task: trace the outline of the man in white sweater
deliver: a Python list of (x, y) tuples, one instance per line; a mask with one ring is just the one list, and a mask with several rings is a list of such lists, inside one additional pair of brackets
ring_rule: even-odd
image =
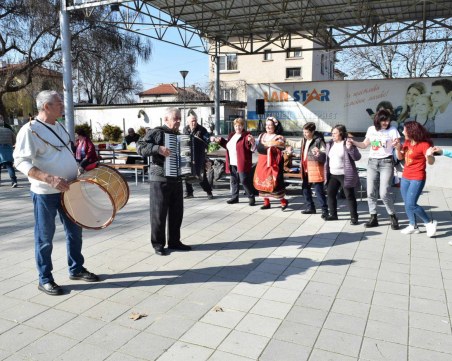
[(37, 95), (37, 106), (39, 113), (37, 117), (22, 127), (17, 136), (16, 147), (13, 154), (16, 168), (28, 177), (31, 184), (31, 195), (34, 207), (35, 225), (34, 233), (35, 241), (35, 255), (39, 278), (38, 289), (49, 295), (63, 295), (63, 289), (55, 283), (52, 274), (53, 267), (51, 258), (55, 228), (55, 220), (57, 212), (65, 228), (68, 257), (69, 278), (73, 280), (82, 280), (88, 282), (96, 282), (100, 278), (83, 267), (84, 258), (81, 252), (82, 246), (82, 229), (68, 218), (62, 207), (60, 200), (61, 193), (69, 189), (69, 182), (77, 177), (77, 165), (71, 149), (70, 136), (62, 125), (57, 122), (57, 118), (61, 117), (64, 109), (62, 98), (56, 91), (43, 91)]

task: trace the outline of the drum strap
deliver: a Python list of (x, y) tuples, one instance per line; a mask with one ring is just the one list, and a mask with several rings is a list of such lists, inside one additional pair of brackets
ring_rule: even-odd
[[(48, 126), (43, 122), (40, 120), (36, 118), (35, 120), (42, 124), (44, 126), (54, 134), (60, 141), (69, 151), (72, 155), (73, 153), (73, 152), (68, 146), (55, 131)], [(70, 141), (70, 137), (69, 134), (65, 128), (59, 123), (58, 123), (68, 135)]]

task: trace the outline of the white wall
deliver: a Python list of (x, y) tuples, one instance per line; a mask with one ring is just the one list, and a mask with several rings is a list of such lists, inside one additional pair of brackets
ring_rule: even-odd
[[(115, 125), (126, 131), (129, 127), (137, 130), (141, 127), (149, 127), (153, 128), (162, 124), (165, 111), (167, 107), (176, 107), (183, 110), (183, 104), (145, 103), (140, 104), (100, 106), (77, 106), (74, 110), (74, 119), (75, 125), (85, 123), (90, 124), (93, 130), (93, 138), (97, 139), (102, 136), (102, 127), (107, 124)], [(186, 104), (186, 118), (190, 109), (194, 111), (198, 117), (198, 122), (208, 129), (209, 120), (215, 121), (212, 112), (214, 105), (211, 101), (210, 103), (194, 103)], [(241, 109), (229, 104), (221, 104), (220, 109), (220, 119), (228, 119), (229, 115), (234, 115), (240, 112), (245, 113), (244, 107)], [(138, 114), (142, 109), (146, 114), (141, 114), (139, 119)], [(184, 124), (184, 117), (182, 113), (182, 127)]]

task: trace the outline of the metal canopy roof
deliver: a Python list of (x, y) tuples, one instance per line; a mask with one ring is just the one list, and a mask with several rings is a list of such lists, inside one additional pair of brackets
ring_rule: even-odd
[[(269, 43), (278, 44), (282, 50), (290, 47), (290, 41), (296, 37), (308, 38), (316, 42), (316, 48), (335, 49), (357, 46), (387, 45), (400, 43), (397, 33), (413, 31), (422, 32), (423, 41), (434, 42), (451, 40), (452, 0), (279, 0), (133, 0), (66, 0), (68, 10), (83, 8), (87, 9), (102, 5), (120, 4), (120, 11), (112, 11), (104, 21), (127, 30), (202, 52), (208, 53), (210, 44), (217, 42), (221, 45), (229, 45), (246, 54), (259, 53)], [(397, 30), (388, 31), (387, 23), (398, 23)], [(382, 28), (384, 36), (375, 36)], [(443, 31), (430, 31), (433, 29), (443, 29)]]

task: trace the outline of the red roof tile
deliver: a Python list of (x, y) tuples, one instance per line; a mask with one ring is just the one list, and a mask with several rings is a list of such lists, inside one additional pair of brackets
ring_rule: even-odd
[(139, 93), (139, 96), (154, 95), (175, 95), (179, 94), (179, 88), (176, 88), (174, 85), (170, 84), (160, 84), (159, 86), (149, 89)]

